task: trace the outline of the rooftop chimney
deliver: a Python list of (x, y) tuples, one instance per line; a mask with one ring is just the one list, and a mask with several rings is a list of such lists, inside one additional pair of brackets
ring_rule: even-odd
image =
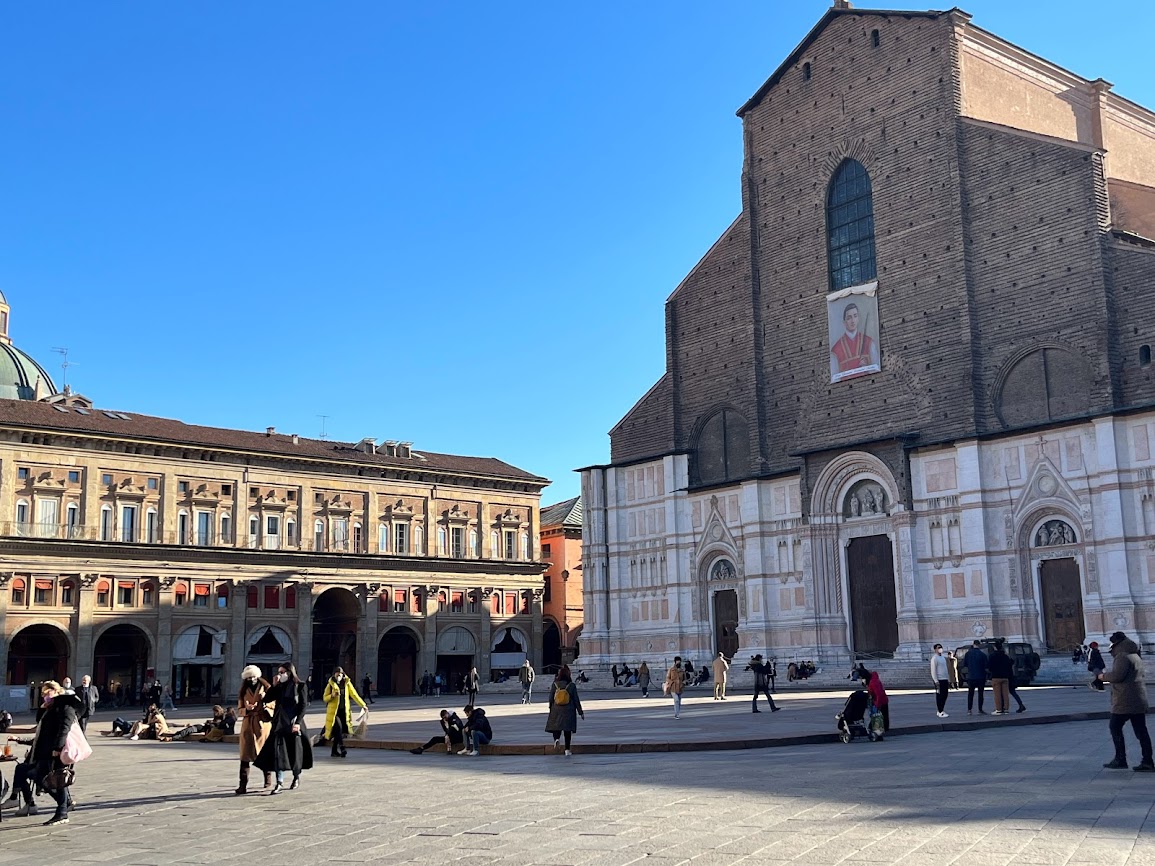
[(299, 444), (299, 438), (298, 434), (293, 433), (291, 437), (292, 444), (296, 445)]
[(275, 427), (271, 426), (270, 426), (266, 428), (266, 436), (272, 436), (275, 432)]
[(852, 8), (851, 0), (834, 0), (833, 9), (839, 9), (844, 10)]

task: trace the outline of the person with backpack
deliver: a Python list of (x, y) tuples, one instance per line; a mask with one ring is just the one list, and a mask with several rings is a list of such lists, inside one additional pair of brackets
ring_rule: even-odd
[(535, 672), (527, 657), (523, 663), (518, 675), (519, 681), (522, 687), (522, 703), (528, 706), (531, 702), (531, 694), (533, 682), (535, 678)]
[(564, 735), (565, 757), (571, 757), (572, 734), (577, 732), (577, 720), (579, 716), (584, 720), (584, 714), (577, 688), (572, 679), (569, 665), (563, 665), (552, 684), (549, 699), (549, 713), (544, 730), (553, 736), (555, 751), (561, 749), (561, 740)]

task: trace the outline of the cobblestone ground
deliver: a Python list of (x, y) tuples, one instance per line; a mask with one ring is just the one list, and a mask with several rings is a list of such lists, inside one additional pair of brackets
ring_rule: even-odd
[(0, 863), (11, 866), (61, 860), (134, 864), (246, 862), (470, 864), (579, 864), (583, 866), (752, 864), (903, 864), (909, 866), (1028, 864), (1155, 864), (1155, 777), (1100, 768), (1109, 753), (1105, 722), (1074, 723), (907, 736), (875, 744), (863, 742), (731, 752), (466, 758), (357, 749), (344, 762), (321, 754), (300, 791), (269, 797), (258, 793), (235, 798), (235, 746), (97, 741), (95, 756), (83, 766), (74, 792), (81, 805), (69, 825), (51, 830), (40, 825), (46, 816), (16, 818), (6, 809), (0, 829)]

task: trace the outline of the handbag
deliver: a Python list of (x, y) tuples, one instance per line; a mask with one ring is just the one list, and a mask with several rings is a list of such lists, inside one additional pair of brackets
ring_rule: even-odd
[(360, 739), (366, 737), (369, 714), (368, 709), (363, 709), (360, 714), (358, 723), (354, 731), (350, 735), (351, 738), (356, 738)]
[(71, 786), (73, 783), (75, 775), (75, 770), (70, 766), (63, 766), (48, 772), (38, 784), (47, 791), (59, 791)]
[(73, 765), (90, 757), (92, 753), (92, 749), (85, 736), (83, 731), (78, 723), (74, 722), (67, 735), (65, 744), (60, 753), (61, 762), (67, 765)]

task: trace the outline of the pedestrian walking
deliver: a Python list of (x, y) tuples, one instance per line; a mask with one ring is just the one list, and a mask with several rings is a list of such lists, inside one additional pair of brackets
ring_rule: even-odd
[(584, 720), (584, 714), (577, 688), (572, 679), (569, 665), (563, 665), (552, 683), (549, 698), (549, 713), (546, 724), (545, 730), (553, 736), (555, 750), (561, 749), (561, 740), (564, 735), (564, 753), (567, 758), (571, 756), (572, 735), (577, 732), (577, 720), (579, 716)]
[(375, 703), (372, 697), (371, 691), (373, 682), (371, 677), (366, 673), (362, 680), (362, 696), (371, 704)]
[(930, 667), (931, 677), (936, 689), (936, 695), (937, 717), (946, 718), (950, 715), (945, 712), (945, 708), (949, 686), (949, 670), (946, 658), (943, 653), (943, 646), (937, 643), (933, 646), (934, 654), (931, 658)]
[(611, 674), (613, 682), (613, 686), (616, 687), (619, 685), (619, 670), (616, 662), (611, 668)]
[(532, 687), (535, 677), (535, 672), (527, 657), (523, 662), (518, 675), (519, 681), (522, 687), (522, 703), (528, 706), (531, 702), (531, 695)]
[(859, 678), (866, 686), (876, 710), (882, 715), (884, 733), (889, 732), (889, 700), (879, 675), (876, 671), (870, 671), (863, 665), (858, 665)]
[(1008, 713), (1010, 700), (1009, 685), (1014, 671), (1013, 662), (1004, 649), (1002, 641), (995, 642), (995, 648), (988, 661), (988, 668), (991, 678), (995, 706), (994, 715), (1003, 715)]
[(989, 660), (987, 655), (981, 648), (980, 640), (975, 640), (963, 659), (963, 665), (967, 672), (967, 697), (968, 715), (972, 714), (976, 690), (978, 698), (978, 714), (985, 714), (983, 709), (984, 699), (984, 688), (989, 670)]
[[(239, 737), (239, 785), (233, 794), (240, 795), (247, 793), (251, 765), (261, 753), (271, 730), (271, 712), (264, 707), (263, 700), (269, 686), (258, 666), (249, 664), (241, 671), (241, 684), (238, 695), (237, 712), (241, 722)], [(266, 771), (264, 788), (268, 788), (272, 781), (272, 774)]]
[(712, 666), (715, 684), (714, 685), (714, 700), (725, 700), (728, 672), (730, 665), (725, 658), (723, 653), (719, 652), (717, 658), (712, 662)]
[(1137, 772), (1155, 772), (1152, 753), (1152, 742), (1146, 726), (1146, 715), (1149, 707), (1144, 675), (1144, 668), (1138, 645), (1121, 631), (1117, 631), (1110, 636), (1110, 653), (1113, 658), (1111, 673), (1101, 672), (1096, 675), (1098, 680), (1111, 684), (1111, 712), (1109, 727), (1115, 750), (1115, 757), (1103, 766), (1110, 769), (1127, 769), (1127, 763), (1123, 728), (1128, 721), (1141, 747), (1141, 762), (1133, 768)]
[(1013, 675), (1012, 676), (1008, 683), (1008, 689), (1010, 697), (1014, 699), (1018, 706), (1016, 712), (1021, 713), (1026, 712), (1026, 707), (1019, 695), (1016, 688), (1016, 681)]
[(20, 779), (21, 788), (20, 792), (29, 807), (24, 814), (34, 814), (32, 803), (32, 791), (34, 785), (46, 791), (57, 804), (54, 815), (44, 826), (68, 824), (69, 788), (71, 780), (67, 778), (73, 771), (61, 761), (61, 754), (73, 725), (77, 723), (82, 701), (74, 693), (67, 691), (57, 682), (49, 680), (41, 683), (40, 690), (44, 702), (43, 709), (32, 744), (29, 772)]
[(651, 674), (647, 664), (644, 660), (640, 665), (638, 671), (638, 680), (643, 698), (648, 698), (648, 693), (651, 682)]
[(1092, 686), (1100, 690), (1104, 689), (1102, 683), (1098, 678), (1098, 674), (1103, 673), (1106, 669), (1106, 664), (1100, 651), (1098, 642), (1092, 641), (1089, 646), (1087, 669), (1092, 675)]
[(352, 731), (351, 716), (353, 703), (360, 705), (364, 709), (368, 709), (365, 703), (345, 674), (342, 667), (337, 666), (326, 685), (323, 697), (327, 707), (325, 727), (323, 738), (331, 742), (331, 756), (344, 758), (348, 755), (344, 745), (344, 739)]
[(75, 691), (81, 703), (81, 708), (78, 719), (82, 731), (86, 731), (87, 725), (91, 717), (95, 714), (100, 698), (99, 692), (88, 674), (81, 677), (81, 686)]
[(776, 712), (782, 708), (777, 707), (769, 690), (769, 667), (763, 663), (763, 657), (759, 654), (755, 654), (744, 670), (753, 672), (755, 676), (754, 691), (752, 701), (752, 712), (757, 713), (761, 712), (757, 707), (757, 699), (760, 694), (764, 694), (770, 706), (772, 712)]
[(680, 718), (681, 698), (685, 682), (685, 678), (680, 656), (675, 656), (672, 666), (668, 669), (663, 688), (664, 694), (670, 695), (673, 700), (675, 720)]
[(255, 762), (256, 767), (267, 773), (272, 771), (276, 781), (269, 795), (282, 793), (285, 770), (292, 772), (291, 790), (299, 789), (301, 772), (313, 767), (313, 756), (305, 721), (306, 699), (306, 685), (300, 680), (292, 663), (287, 662), (278, 666), (276, 680), (266, 692), (262, 700), (266, 709), (273, 705), (270, 734)]
[(465, 678), (464, 686), (467, 693), (468, 704), (475, 705), (480, 683), (480, 679), (478, 671), (476, 667), (472, 667)]

